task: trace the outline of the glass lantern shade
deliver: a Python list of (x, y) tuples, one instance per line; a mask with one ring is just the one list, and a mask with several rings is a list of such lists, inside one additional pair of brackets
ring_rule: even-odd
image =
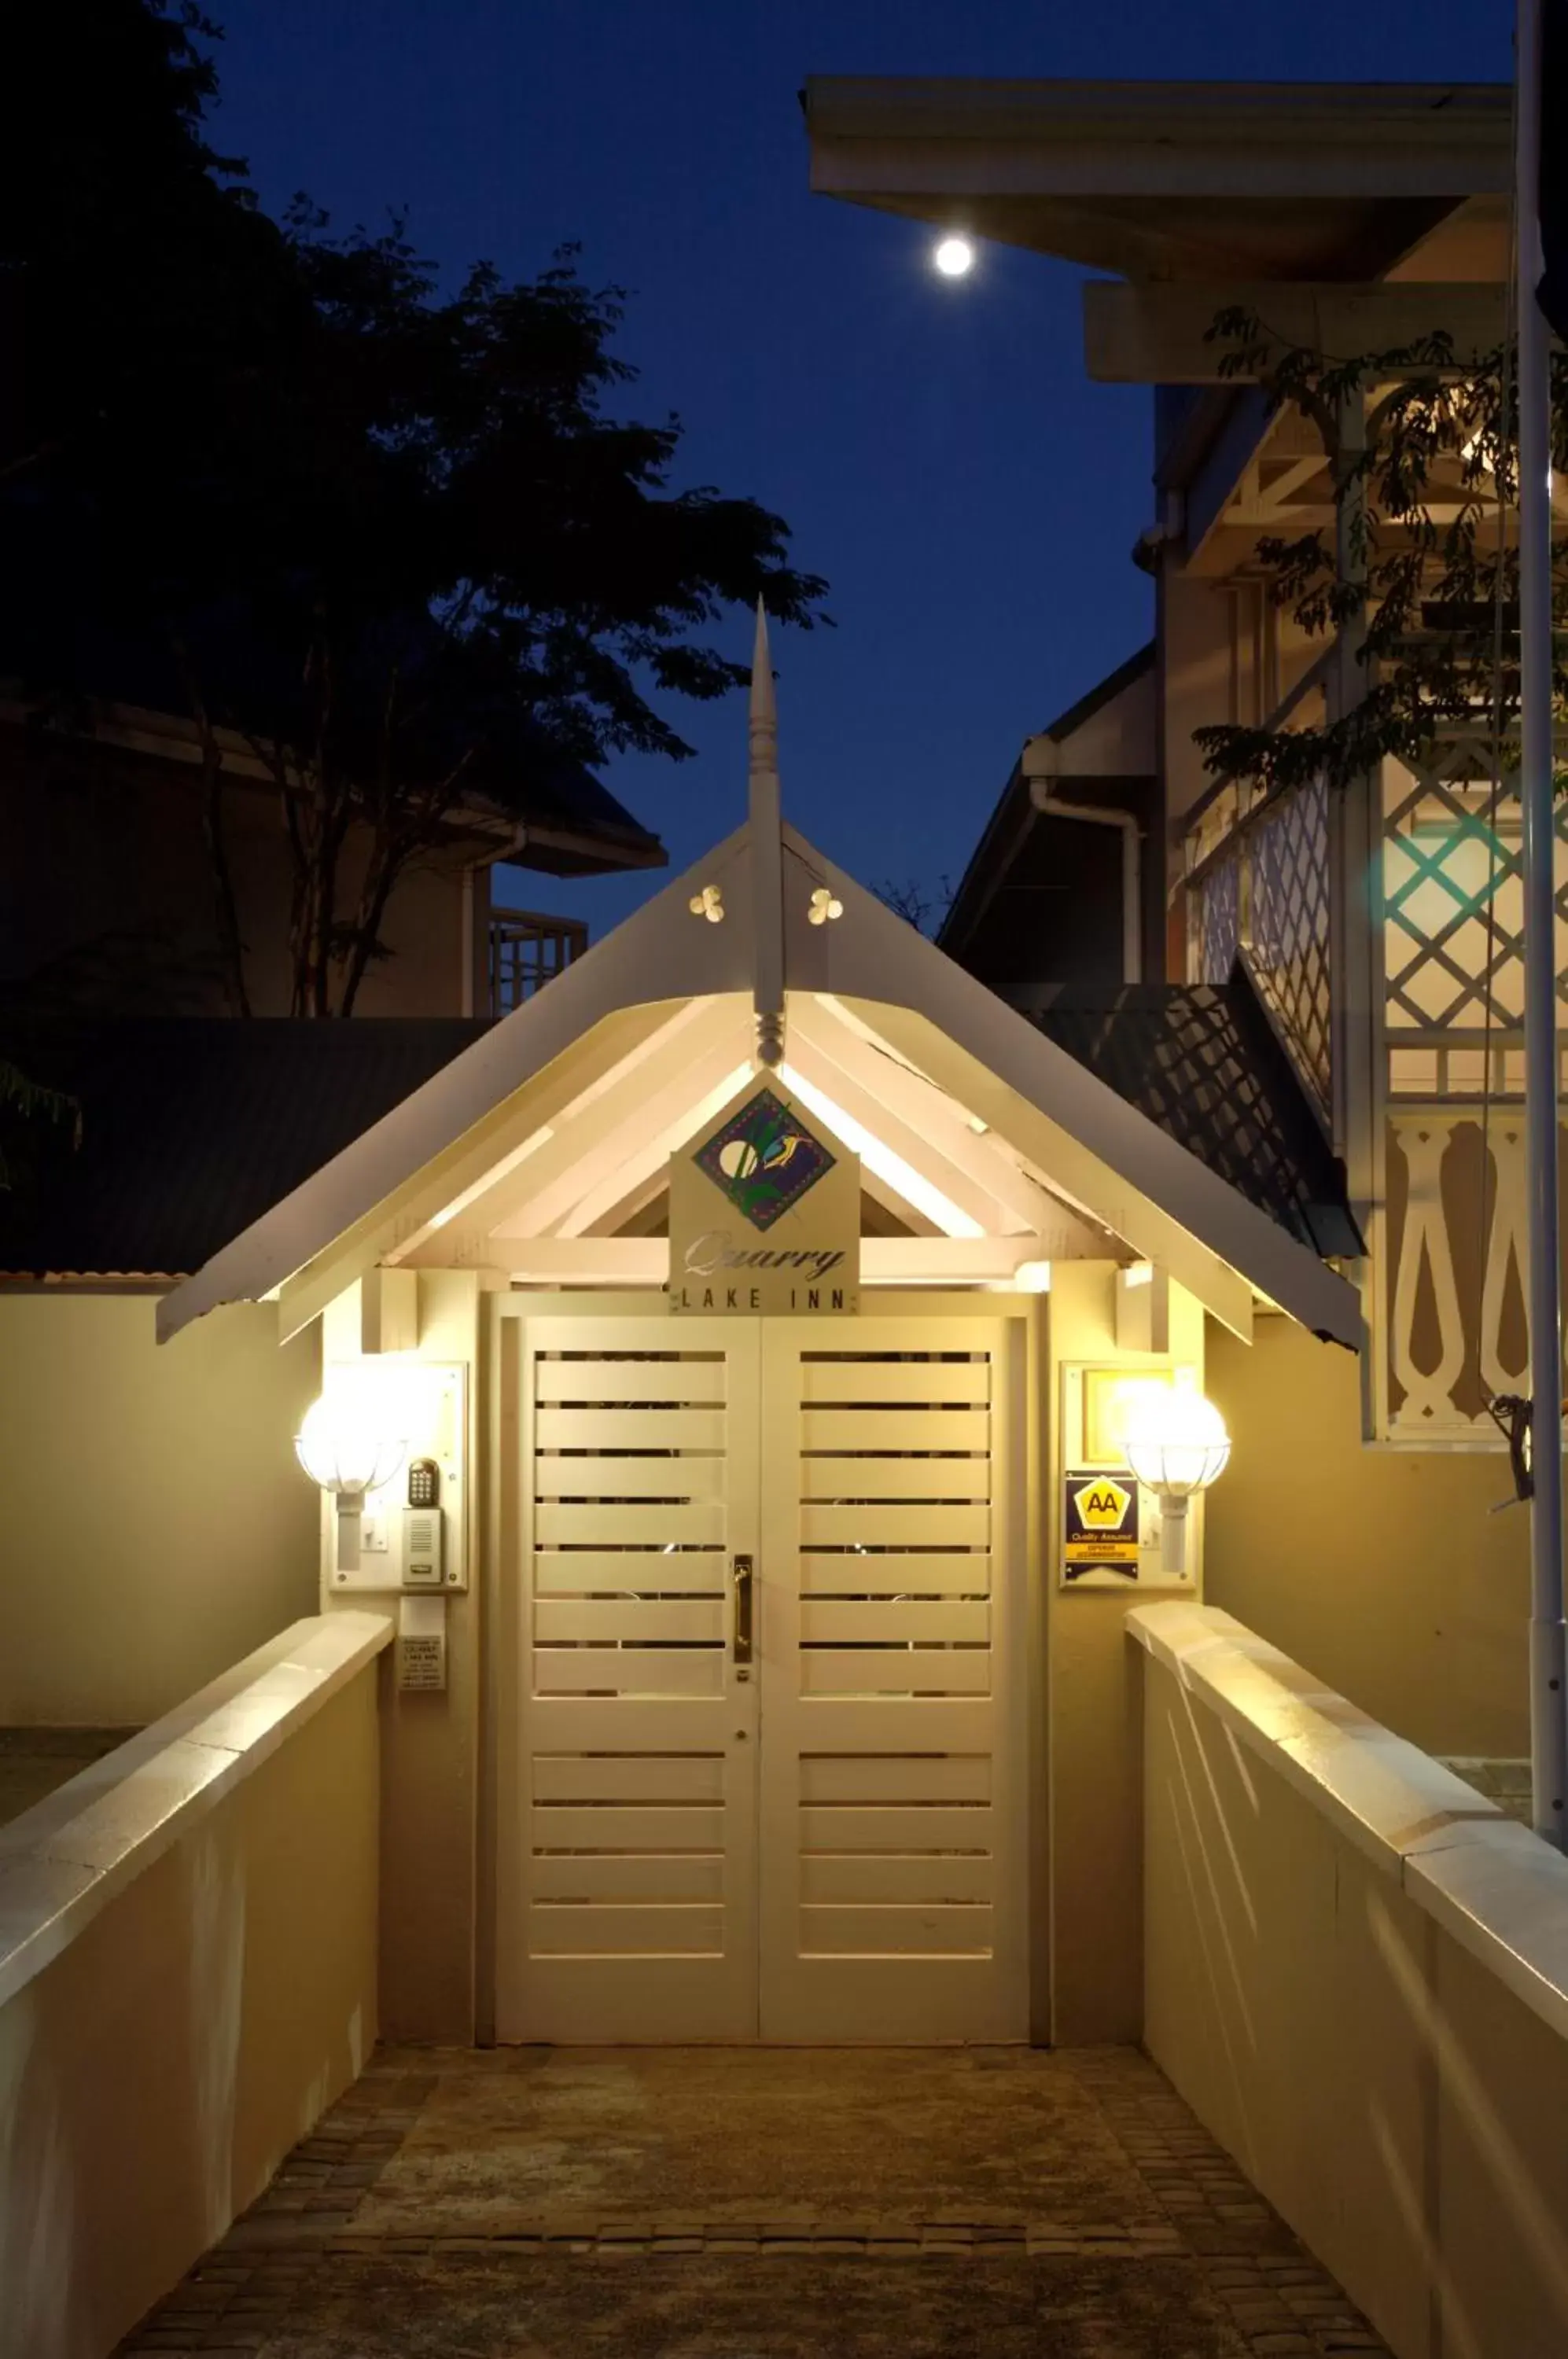
[(300, 1466), (322, 1489), (338, 1495), (361, 1495), (392, 1480), (403, 1462), (408, 1446), (406, 1439), (390, 1435), (365, 1406), (344, 1397), (323, 1394), (310, 1407), (294, 1440)]
[(1211, 1485), (1224, 1470), (1230, 1455), (1231, 1442), (1219, 1409), (1193, 1387), (1179, 1384), (1171, 1387), (1150, 1387), (1134, 1405), (1127, 1424), (1126, 1459), (1138, 1481), (1168, 1500), (1185, 1499)]
[(1173, 1386), (1149, 1386), (1137, 1401), (1127, 1419), (1125, 1446), (1127, 1463), (1139, 1483), (1158, 1495), (1162, 1505), (1161, 1560), (1165, 1573), (1187, 1578), (1187, 1523), (1190, 1498), (1207, 1488), (1225, 1468), (1230, 1452), (1230, 1440), (1219, 1410), (1197, 1391), (1189, 1375), (1179, 1375)]

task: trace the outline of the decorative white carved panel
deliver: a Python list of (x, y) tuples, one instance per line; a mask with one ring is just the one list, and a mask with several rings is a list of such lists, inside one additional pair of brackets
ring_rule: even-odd
[(1386, 1397), (1379, 1406), (1380, 1438), (1500, 1447), (1500, 1438), (1485, 1405), (1491, 1395), (1529, 1390), (1526, 1323), (1524, 1121), (1519, 1106), (1496, 1108), (1484, 1126), (1480, 1108), (1396, 1107), (1387, 1125), (1387, 1256), (1377, 1298), (1383, 1328)]
[[(1465, 1335), (1442, 1181), (1443, 1165), (1452, 1145), (1454, 1117), (1432, 1113), (1398, 1125), (1398, 1150), (1403, 1158), (1408, 1192), (1398, 1259), (1392, 1272), (1392, 1300), (1388, 1365), (1402, 1396), (1396, 1421), (1413, 1431), (1430, 1432), (1456, 1415), (1454, 1396), (1465, 1364)], [(1430, 1289), (1430, 1328), (1436, 1350), (1421, 1351), (1430, 1336), (1418, 1334), (1423, 1291)]]

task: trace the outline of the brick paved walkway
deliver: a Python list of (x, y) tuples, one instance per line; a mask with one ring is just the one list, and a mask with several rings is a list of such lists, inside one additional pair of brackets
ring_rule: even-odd
[(254, 2209), (123, 2346), (124, 2359), (172, 2351), (209, 2359), (1296, 2359), (1385, 2348), (1143, 2057), (1127, 2050), (525, 2050), (385, 2052), (289, 2160)]

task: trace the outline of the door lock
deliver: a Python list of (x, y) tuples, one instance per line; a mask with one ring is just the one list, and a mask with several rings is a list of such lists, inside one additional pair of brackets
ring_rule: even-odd
[(754, 1627), (754, 1561), (751, 1554), (737, 1554), (733, 1561), (732, 1579), (734, 1586), (733, 1660), (736, 1667), (749, 1666), (753, 1658)]

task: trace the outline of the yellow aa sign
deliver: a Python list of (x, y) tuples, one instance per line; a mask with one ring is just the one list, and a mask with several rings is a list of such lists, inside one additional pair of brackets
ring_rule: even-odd
[(1079, 1518), (1085, 1528), (1094, 1532), (1120, 1533), (1133, 1502), (1132, 1495), (1115, 1481), (1104, 1477), (1078, 1491), (1076, 1503)]
[(1139, 1558), (1138, 1496), (1136, 1487), (1104, 1470), (1069, 1470), (1065, 1481), (1063, 1534), (1064, 1579), (1069, 1582), (1088, 1578), (1092, 1585), (1105, 1574), (1136, 1581)]

